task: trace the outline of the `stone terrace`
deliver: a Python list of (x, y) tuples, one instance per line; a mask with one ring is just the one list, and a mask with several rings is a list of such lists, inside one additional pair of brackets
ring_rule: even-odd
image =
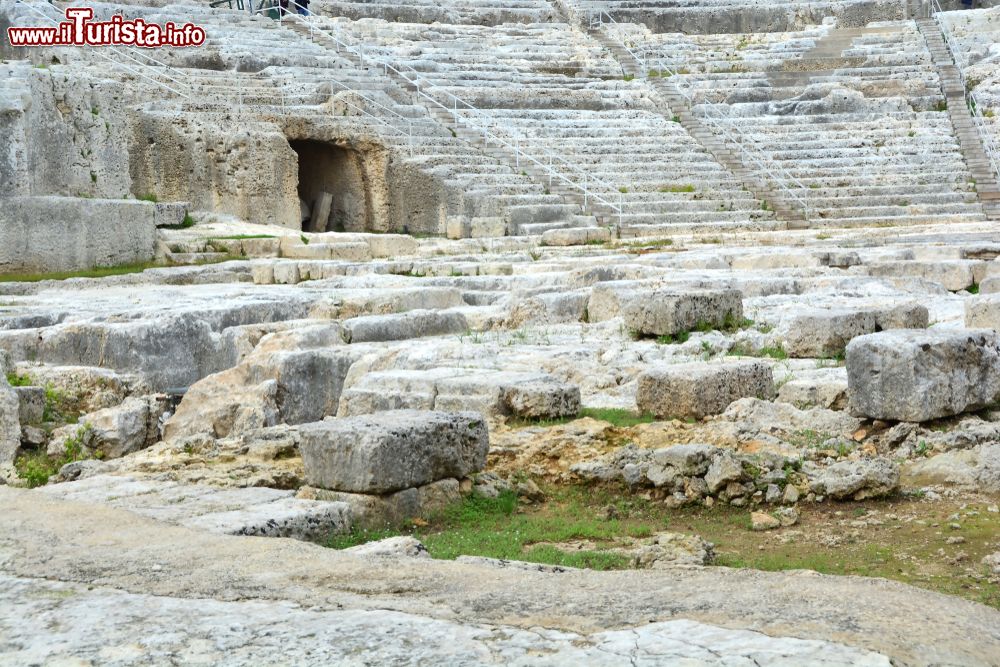
[(938, 77), (920, 34), (912, 22), (878, 23), (856, 29), (811, 28), (800, 32), (733, 35), (705, 35), (653, 34), (637, 26), (615, 26), (612, 30), (647, 55), (649, 67), (678, 73), (668, 79), (693, 99), (695, 114), (715, 118), (780, 169), (773, 175), (805, 201), (813, 224), (843, 226), (984, 220), (984, 215), (944, 105)]

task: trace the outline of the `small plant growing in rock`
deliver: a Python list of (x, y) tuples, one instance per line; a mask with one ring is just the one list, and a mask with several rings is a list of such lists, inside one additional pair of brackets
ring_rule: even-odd
[(146, 193), (148, 194), (141, 195), (137, 197), (138, 200), (151, 202), (154, 203), (158, 202), (158, 199), (156, 195), (152, 193)]
[(300, 234), (300, 241), (301, 241), (303, 245), (309, 245), (310, 241), (304, 234)]

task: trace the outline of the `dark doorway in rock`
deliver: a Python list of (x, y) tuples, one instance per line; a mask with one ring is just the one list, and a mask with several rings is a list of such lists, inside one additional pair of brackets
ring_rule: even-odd
[(303, 230), (311, 232), (338, 231), (363, 231), (370, 228), (370, 209), (363, 165), (363, 155), (358, 151), (332, 143), (312, 140), (291, 140), (289, 143), (298, 156), (298, 189)]

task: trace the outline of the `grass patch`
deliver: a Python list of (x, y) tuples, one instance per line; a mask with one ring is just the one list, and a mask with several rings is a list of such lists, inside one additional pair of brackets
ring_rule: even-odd
[(193, 217), (190, 214), (186, 213), (181, 223), (173, 225), (165, 225), (161, 227), (162, 229), (175, 230), (180, 230), (187, 229), (193, 227), (196, 223)]
[[(750, 531), (749, 510), (718, 503), (712, 509), (698, 506), (675, 509), (631, 493), (619, 485), (543, 486), (547, 499), (543, 504), (519, 506), (510, 491), (495, 499), (468, 497), (420, 527), (358, 531), (329, 538), (325, 546), (342, 548), (399, 534), (411, 534), (425, 544), (433, 557), (450, 559), (464, 554), (596, 569), (628, 569), (628, 559), (610, 549), (664, 530), (698, 535), (715, 544), (718, 565), (775, 571), (806, 569), (829, 574), (882, 577), (1000, 607), (1000, 586), (987, 578), (979, 559), (996, 550), (994, 542), (1000, 529), (1000, 513), (988, 512), (982, 501), (968, 505), (964, 498), (930, 503), (911, 496), (890, 500), (799, 505), (801, 520), (787, 540), (776, 540), (774, 534)], [(587, 540), (587, 549), (564, 552), (555, 545), (573, 540)], [(961, 529), (942, 533), (941, 526), (951, 523), (959, 512)], [(961, 535), (966, 541), (959, 545), (945, 544), (946, 536)], [(850, 524), (877, 516), (868, 526)], [(824, 434), (814, 433), (804, 438), (819, 439)]]
[(100, 267), (75, 271), (40, 273), (13, 273), (0, 275), (0, 282), (37, 282), (45, 280), (64, 280), (74, 278), (102, 278), (111, 276), (138, 273), (150, 268), (156, 268), (157, 264), (150, 262), (144, 263), (123, 265), (112, 267)]
[(692, 193), (696, 191), (694, 185), (688, 184), (683, 184), (681, 185), (675, 184), (661, 186), (658, 192), (665, 193)]
[(583, 408), (580, 413), (580, 417), (590, 417), (594, 419), (607, 422), (617, 427), (625, 428), (654, 421), (653, 415), (649, 414), (640, 414), (629, 410), (613, 408)]
[(980, 287), (978, 283), (973, 283), (969, 288), (968, 286), (967, 291), (971, 294), (979, 294), (980, 292)]
[(56, 475), (61, 467), (72, 462), (92, 458), (84, 453), (84, 443), (88, 437), (91, 429), (90, 425), (84, 424), (78, 428), (76, 433), (65, 441), (64, 451), (60, 456), (50, 457), (43, 451), (20, 456), (15, 462), (15, 468), (19, 476), (26, 481), (29, 488), (34, 488), (46, 484), (51, 476)]
[(784, 360), (788, 358), (787, 352), (780, 346), (768, 346), (755, 351), (744, 345), (739, 344), (730, 349), (727, 356), (741, 356), (764, 357), (772, 358), (778, 360)]
[(655, 339), (657, 343), (661, 345), (676, 344), (682, 344), (688, 341), (690, 337), (690, 331), (682, 331), (675, 334), (667, 334), (659, 336)]
[(18, 387), (31, 386), (33, 383), (31, 377), (26, 374), (8, 373), (6, 376), (7, 381), (11, 387)]
[(158, 196), (152, 193), (147, 193), (147, 194), (136, 196), (138, 200), (151, 202), (155, 203), (158, 202)]

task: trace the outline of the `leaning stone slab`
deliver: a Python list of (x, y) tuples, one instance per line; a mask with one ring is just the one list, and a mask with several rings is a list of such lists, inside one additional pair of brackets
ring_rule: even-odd
[(741, 361), (716, 364), (708, 364), (695, 362), (655, 367), (648, 370), (639, 376), (636, 397), (637, 406), (640, 412), (653, 414), (658, 417), (697, 418), (724, 412), (731, 403), (742, 398), (752, 397), (770, 400), (774, 395), (774, 385), (771, 367), (763, 361)]
[(704, 324), (714, 327), (721, 327), (729, 322), (738, 323), (743, 319), (742, 294), (737, 290), (694, 290), (690, 291), (655, 291), (627, 303), (622, 310), (625, 326), (638, 336), (650, 336), (673, 335), (694, 329)]
[(313, 423), (302, 426), (300, 446), (307, 484), (333, 490), (364, 493), (384, 493), (422, 486), (441, 479), (464, 477), (484, 467), (489, 446), (487, 425), (482, 415), (472, 412), (454, 412), (399, 410)]
[(20, 405), (18, 395), (9, 385), (5, 375), (0, 375), (0, 465), (13, 463), (20, 445), (21, 430), (19, 417)]
[(850, 412), (855, 415), (877, 419), (920, 422), (987, 407), (1000, 399), (1000, 338), (995, 331), (982, 330), (932, 330), (895, 330), (858, 337), (847, 346), (847, 365)]

